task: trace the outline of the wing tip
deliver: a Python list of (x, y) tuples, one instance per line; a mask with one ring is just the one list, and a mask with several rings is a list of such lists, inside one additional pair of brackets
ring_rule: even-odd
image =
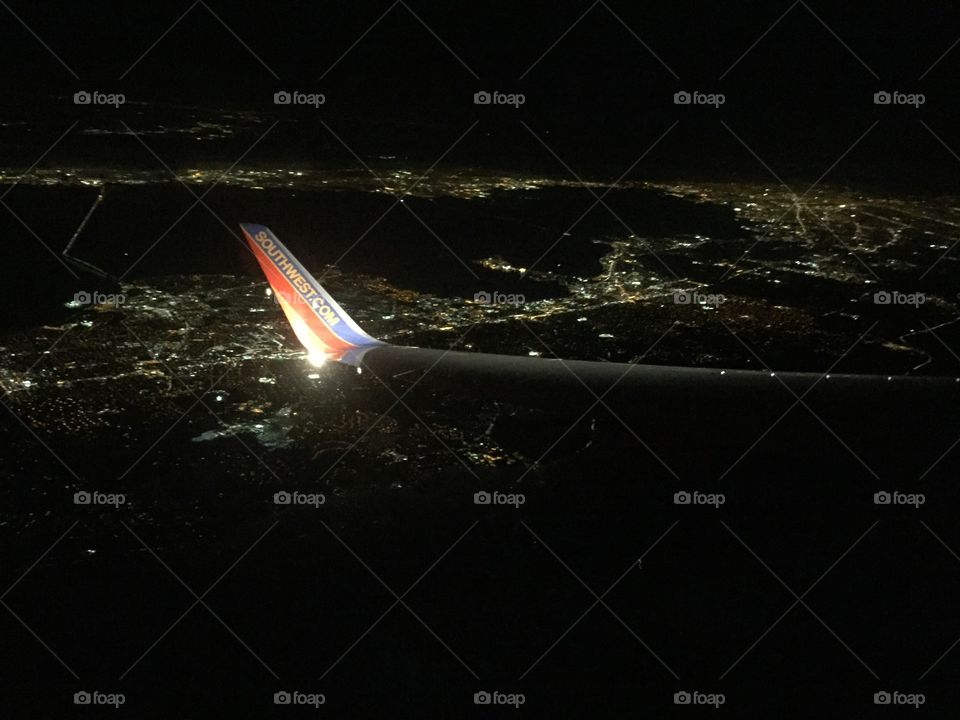
[(309, 354), (322, 354), (335, 357), (352, 350), (384, 344), (361, 329), (322, 286), (296, 259), (267, 226), (254, 223), (239, 223), (254, 256), (258, 261), (294, 332)]

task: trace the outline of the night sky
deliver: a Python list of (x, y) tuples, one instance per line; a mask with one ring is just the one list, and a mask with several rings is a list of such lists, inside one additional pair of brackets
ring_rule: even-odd
[[(949, 2), (930, 2), (905, 10), (893, 5), (836, 6), (829, 3), (586, 3), (557, 6), (551, 3), (279, 3), (239, 6), (212, 2), (142, 8), (107, 1), (95, 4), (75, 3), (8, 4), (39, 40), (7, 11), (0, 54), (8, 109), (29, 114), (33, 106), (79, 118), (90, 117), (46, 102), (81, 89), (122, 92), (148, 116), (152, 108), (173, 105), (254, 110), (289, 119), (294, 108), (276, 109), (272, 94), (282, 88), (326, 95), (326, 104), (314, 113), (363, 153), (398, 145), (431, 161), (476, 120), (480, 124), (454, 156), (479, 163), (566, 170), (533, 136), (550, 137), (550, 146), (576, 173), (623, 172), (677, 121), (636, 172), (767, 179), (816, 179), (844, 156), (830, 177), (890, 186), (944, 188), (956, 178), (956, 159), (944, 146), (956, 148), (958, 55), (950, 50), (956, 39), (957, 7)], [(677, 107), (672, 96), (682, 90), (724, 94), (723, 107)], [(524, 94), (522, 107), (477, 107), (472, 100), (478, 90)], [(925, 95), (924, 106), (879, 107), (872, 102), (875, 91)], [(111, 114), (129, 123), (136, 110), (129, 106)], [(867, 137), (844, 155), (871, 126)]]

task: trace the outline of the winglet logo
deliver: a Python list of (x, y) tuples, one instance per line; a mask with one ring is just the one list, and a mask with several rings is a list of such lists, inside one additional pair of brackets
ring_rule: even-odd
[(312, 359), (339, 357), (344, 351), (383, 345), (380, 341), (364, 332), (337, 303), (324, 288), (265, 225), (241, 223), (244, 238), (266, 277), (273, 295), (290, 324), (292, 330)]
[(321, 294), (299, 270), (296, 265), (273, 241), (266, 231), (259, 231), (253, 239), (271, 262), (289, 282), (297, 292), (297, 297), (310, 306), (330, 329), (340, 323), (341, 319), (333, 308), (326, 302)]

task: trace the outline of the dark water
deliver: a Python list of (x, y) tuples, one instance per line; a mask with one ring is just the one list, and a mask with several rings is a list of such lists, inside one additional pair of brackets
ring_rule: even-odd
[[(182, 137), (202, 148), (264, 127), (257, 117), (194, 122), (144, 135), (174, 170), (104, 157), (119, 130), (87, 127), (69, 162), (3, 169), (4, 216), (2, 383), (6, 418), (0, 429), (0, 541), (5, 587), (27, 572), (10, 592), (0, 662), (14, 700), (53, 718), (73, 709), (70, 695), (83, 688), (126, 693), (125, 710), (141, 718), (221, 712), (262, 718), (276, 711), (270, 696), (283, 688), (326, 693), (328, 712), (469, 712), (479, 689), (525, 693), (527, 708), (671, 709), (679, 689), (726, 693), (728, 708), (867, 708), (878, 689), (922, 690), (946, 708), (958, 659), (951, 656), (918, 681), (960, 631), (945, 601), (960, 592), (960, 567), (936, 537), (951, 545), (957, 459), (946, 445), (906, 470), (875, 467), (870, 446), (851, 449), (824, 429), (790, 416), (756, 447), (711, 448), (711, 421), (691, 402), (686, 430), (655, 448), (602, 407), (546, 412), (423, 384), (402, 403), (408, 380), (388, 387), (345, 366), (308, 364), (236, 232), (241, 220), (268, 224), (368, 332), (393, 343), (524, 355), (711, 367), (960, 376), (956, 252), (960, 200), (822, 186), (803, 198), (759, 183), (591, 179), (588, 186), (554, 175), (470, 165), (437, 167), (376, 154), (338, 167), (308, 167), (282, 155), (231, 169), (188, 156)], [(114, 279), (98, 278), (56, 258), (102, 188), (105, 197), (70, 252)], [(737, 658), (867, 530), (849, 556), (736, 666)], [(897, 488), (930, 496), (923, 509), (876, 507), (873, 492)], [(697, 488), (728, 495), (721, 510), (675, 506), (674, 491)], [(523, 493), (522, 508), (475, 506), (475, 491)], [(80, 491), (124, 494), (121, 507), (74, 505)], [(322, 507), (276, 505), (281, 490), (324, 495)], [(490, 306), (473, 301), (481, 291), (524, 297), (520, 303)], [(552, 644), (622, 575), (619, 585), (559, 642)], [(93, 305), (75, 301), (81, 292), (113, 296)], [(831, 660), (810, 665), (798, 647)], [(922, 428), (923, 408), (903, 424)]]

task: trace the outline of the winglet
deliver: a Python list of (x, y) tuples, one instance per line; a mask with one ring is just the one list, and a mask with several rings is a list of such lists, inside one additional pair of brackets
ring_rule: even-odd
[(241, 228), (295, 334), (311, 356), (339, 358), (346, 354), (361, 348), (365, 349), (384, 344), (363, 331), (336, 302), (266, 226), (241, 222)]

